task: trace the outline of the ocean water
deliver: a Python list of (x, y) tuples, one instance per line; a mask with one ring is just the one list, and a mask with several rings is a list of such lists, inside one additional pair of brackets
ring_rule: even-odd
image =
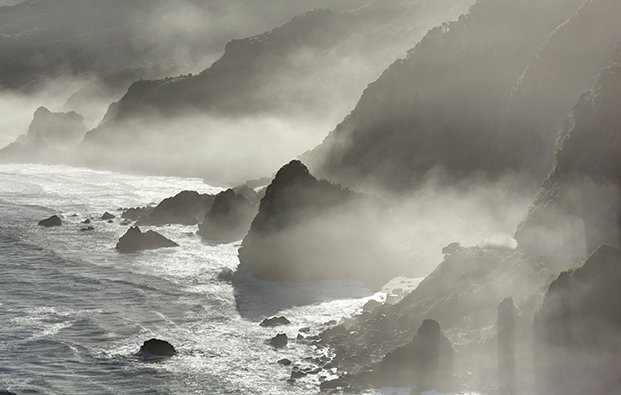
[[(94, 220), (95, 232), (79, 232), (79, 223), (87, 217), (100, 217), (106, 210), (119, 215), (118, 208), (143, 205), (171, 196), (185, 189), (214, 193), (220, 190), (195, 179), (138, 176), (62, 166), (30, 165), (0, 165), (0, 388), (22, 394), (308, 394), (317, 393), (318, 376), (310, 376), (288, 385), (290, 370), (277, 364), (278, 359), (287, 358), (302, 366), (311, 366), (304, 358), (323, 351), (301, 342), (293, 342), (284, 350), (274, 350), (264, 342), (281, 331), (295, 338), (300, 328), (310, 326), (315, 334), (324, 328), (326, 322), (352, 316), (371, 298), (382, 299), (383, 293), (373, 293), (356, 283), (330, 282), (294, 286), (270, 284), (249, 278), (234, 286), (217, 278), (222, 270), (236, 268), (239, 242), (223, 245), (208, 245), (196, 235), (196, 226), (163, 226), (155, 230), (179, 243), (181, 247), (123, 255), (114, 250), (115, 243), (128, 227)], [(156, 363), (145, 362), (134, 356), (143, 342), (153, 337), (170, 341), (178, 349), (178, 356)], [(277, 313), (288, 317), (293, 325), (276, 329), (261, 328), (258, 324), (263, 318)], [(63, 227), (47, 229), (37, 226), (37, 221), (55, 214), (62, 215)]]

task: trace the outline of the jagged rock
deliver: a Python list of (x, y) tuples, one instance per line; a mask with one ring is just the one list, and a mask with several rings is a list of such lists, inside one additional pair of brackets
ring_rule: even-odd
[[(237, 271), (243, 274), (249, 273), (261, 279), (270, 281), (305, 282), (333, 279), (348, 279), (359, 280), (374, 288), (380, 288), (387, 281), (407, 271), (409, 266), (401, 263), (405, 258), (383, 244), (372, 242), (383, 229), (382, 225), (390, 222), (383, 203), (369, 196), (353, 192), (324, 180), (317, 180), (300, 161), (294, 160), (280, 169), (267, 189), (248, 234), (243, 241), (239, 253), (240, 264)], [(362, 245), (366, 248), (351, 248)]]
[(408, 344), (387, 354), (377, 368), (371, 375), (372, 382), (390, 384), (394, 386), (401, 385), (413, 385), (420, 390), (425, 390), (445, 388), (450, 385), (453, 373), (453, 364), (454, 352), (451, 342), (442, 334), (439, 323), (433, 320), (424, 320), (413, 340)]
[(122, 236), (116, 246), (116, 248), (119, 252), (126, 253), (136, 252), (142, 250), (148, 250), (169, 247), (178, 247), (178, 244), (170, 240), (158, 233), (151, 230), (144, 233), (137, 227), (131, 227), (124, 236)]
[(288, 325), (291, 323), (290, 322), (286, 317), (282, 316), (281, 317), (277, 317), (267, 318), (262, 321), (260, 325), (262, 327), (274, 327), (279, 326)]
[(139, 219), (148, 217), (153, 210), (155, 206), (146, 206), (142, 207), (138, 207), (130, 208), (123, 209), (123, 213), (122, 213), (121, 217), (127, 220), (134, 221), (138, 221)]
[(116, 216), (106, 211), (103, 215), (102, 214), (101, 220), (106, 221), (108, 221), (116, 218)]
[(445, 255), (449, 255), (454, 253), (458, 251), (461, 247), (461, 244), (457, 242), (455, 242), (448, 245), (442, 249), (442, 253)]
[(87, 219), (83, 221), (82, 220), (81, 224), (87, 224), (87, 225), (91, 223), (91, 220), (89, 219)]
[(269, 340), (269, 343), (272, 347), (277, 348), (283, 348), (287, 346), (288, 342), (288, 338), (286, 334), (282, 333), (277, 335), (273, 338)]
[(171, 224), (190, 225), (195, 225), (200, 223), (211, 208), (214, 200), (214, 196), (207, 194), (200, 194), (195, 191), (183, 191), (173, 197), (165, 199), (156, 206), (152, 207), (135, 208), (126, 210), (123, 214), (123, 218), (137, 221), (137, 226), (159, 226)]
[(56, 215), (55, 215), (51, 217), (43, 220), (38, 223), (39, 226), (50, 227), (55, 227), (62, 226), (62, 221), (60, 217)]
[(248, 231), (253, 218), (256, 214), (258, 208), (259, 198), (257, 193), (252, 189), (244, 185), (240, 187), (226, 190), (215, 197), (212, 207), (204, 217), (203, 223), (199, 227), (199, 235), (206, 239), (214, 241), (225, 242), (233, 241), (241, 239)]
[(561, 273), (556, 280), (551, 283), (542, 305), (535, 318), (535, 359), (540, 393), (569, 395), (588, 394), (612, 395), (617, 393), (621, 382), (618, 369), (621, 358), (621, 340), (618, 335), (621, 330), (621, 249), (610, 246), (601, 246), (582, 265), (570, 271)]
[(165, 341), (153, 338), (147, 341), (142, 345), (138, 354), (139, 356), (148, 357), (166, 357), (173, 356), (177, 354), (177, 352), (173, 346), (169, 343)]
[(511, 393), (515, 392), (516, 378), (516, 319), (517, 311), (514, 305), (512, 298), (505, 298), (498, 307), (497, 324), (497, 334), (498, 374), (499, 386), (504, 393)]

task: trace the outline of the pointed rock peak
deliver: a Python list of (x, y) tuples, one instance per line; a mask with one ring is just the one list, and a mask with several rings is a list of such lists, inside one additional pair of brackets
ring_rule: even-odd
[(286, 184), (300, 180), (315, 179), (310, 173), (308, 169), (300, 160), (294, 160), (289, 163), (281, 168), (278, 172), (273, 182), (275, 184)]
[(48, 108), (44, 106), (40, 106), (35, 112), (34, 115), (35, 117), (44, 115), (51, 114), (51, 112)]

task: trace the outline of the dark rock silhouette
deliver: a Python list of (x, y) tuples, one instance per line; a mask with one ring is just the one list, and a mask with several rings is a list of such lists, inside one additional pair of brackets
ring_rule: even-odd
[(498, 374), (499, 386), (504, 393), (511, 394), (515, 392), (516, 378), (516, 317), (517, 311), (514, 305), (512, 298), (507, 298), (498, 306), (498, 313), (496, 325), (497, 329), (497, 348)]
[(260, 326), (263, 327), (274, 327), (278, 326), (289, 325), (290, 321), (285, 317), (282, 316), (278, 317), (267, 318), (261, 322)]
[(178, 247), (178, 244), (170, 240), (158, 233), (151, 230), (144, 233), (137, 227), (131, 227), (119, 240), (116, 246), (116, 250), (123, 253), (128, 253), (140, 251), (170, 247)]
[(56, 215), (53, 216), (43, 220), (38, 223), (39, 226), (50, 227), (55, 227), (62, 226), (62, 221), (60, 217)]
[(87, 219), (81, 222), (83, 224), (87, 224), (87, 225), (91, 223), (91, 220), (89, 219)]
[[(307, 282), (331, 279), (348, 279), (359, 280), (376, 289), (392, 278), (407, 271), (407, 266), (395, 251), (376, 242), (379, 224), (387, 221), (388, 216), (383, 203), (366, 195), (356, 193), (324, 180), (317, 180), (300, 161), (294, 160), (279, 170), (260, 203), (259, 210), (239, 251), (240, 264), (237, 271), (242, 274), (249, 273), (266, 281)], [(362, 245), (366, 248), (351, 248)]]
[(278, 334), (273, 338), (269, 340), (269, 344), (273, 347), (278, 349), (279, 348), (283, 348), (287, 346), (288, 342), (288, 338), (286, 334)]
[[(419, 328), (415, 337), (410, 343), (387, 354), (370, 376), (369, 380), (375, 384), (380, 383), (397, 386), (404, 385), (413, 385), (420, 391), (435, 389), (445, 389), (450, 388), (453, 372), (453, 364), (454, 352), (451, 342), (442, 334), (439, 322), (432, 320), (424, 320)], [(363, 374), (359, 381), (366, 381)]]
[(226, 190), (216, 196), (210, 209), (206, 214), (202, 223), (199, 227), (199, 235), (208, 240), (220, 242), (229, 242), (238, 240), (244, 237), (250, 228), (250, 225), (258, 209), (259, 198), (257, 193), (252, 189), (244, 185), (240, 187)]
[(200, 223), (206, 214), (211, 208), (213, 203), (214, 197), (208, 194), (200, 194), (195, 191), (183, 191), (173, 197), (165, 199), (155, 207), (147, 206), (139, 208), (130, 208), (123, 211), (122, 218), (130, 220), (137, 221), (136, 225), (141, 226), (160, 226), (172, 224), (189, 225), (195, 225)]
[(551, 283), (542, 305), (535, 318), (535, 360), (537, 364), (538, 381), (541, 393), (565, 395), (592, 394), (612, 395), (618, 393), (619, 385), (619, 375), (618, 368), (621, 362), (621, 340), (618, 335), (621, 329), (621, 249), (610, 246), (602, 246), (595, 251), (592, 256), (579, 267), (563, 273)]
[(106, 212), (102, 215), (101, 220), (108, 221), (113, 219), (117, 217), (116, 216), (108, 212)]
[(139, 356), (150, 357), (154, 356), (157, 357), (166, 357), (173, 356), (177, 354), (177, 352), (173, 346), (169, 342), (153, 338), (147, 341), (142, 345), (138, 354)]

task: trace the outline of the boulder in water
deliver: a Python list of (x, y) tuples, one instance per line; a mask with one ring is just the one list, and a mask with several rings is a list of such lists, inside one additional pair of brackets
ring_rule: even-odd
[(170, 247), (178, 247), (178, 244), (156, 232), (150, 230), (144, 233), (137, 227), (131, 227), (124, 236), (122, 236), (116, 246), (116, 248), (119, 252), (126, 253)]
[(147, 341), (142, 345), (138, 354), (139, 356), (148, 357), (167, 357), (176, 355), (177, 353), (175, 349), (169, 342), (153, 338)]
[(262, 327), (273, 327), (285, 325), (289, 325), (291, 323), (290, 322), (286, 317), (282, 316), (281, 317), (277, 317), (267, 318), (262, 321), (260, 325)]
[(62, 225), (62, 221), (61, 218), (56, 215), (53, 216), (43, 220), (38, 223), (39, 226), (50, 227), (57, 227)]
[(101, 220), (107, 221), (116, 218), (116, 216), (106, 211), (103, 215), (102, 214)]
[(288, 342), (288, 338), (286, 334), (282, 333), (277, 335), (274, 338), (270, 339), (269, 344), (273, 347), (278, 349), (279, 348), (283, 348), (287, 346)]

